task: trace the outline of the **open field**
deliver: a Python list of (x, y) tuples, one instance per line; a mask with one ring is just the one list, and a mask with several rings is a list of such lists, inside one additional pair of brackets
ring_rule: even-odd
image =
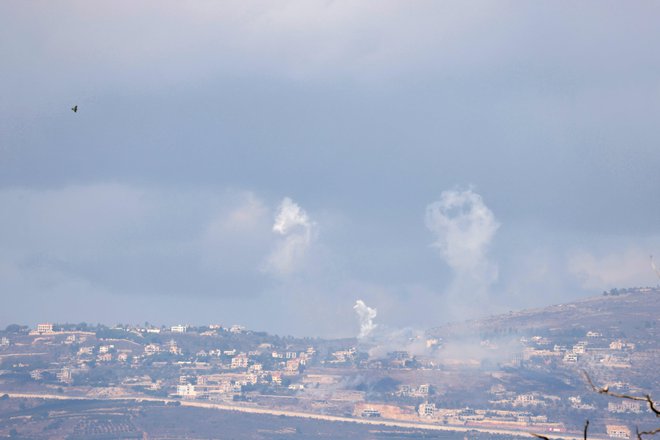
[[(427, 438), (446, 439), (463, 438), (488, 439), (528, 437), (527, 433), (507, 430), (435, 425), (378, 419), (357, 419), (326, 415), (189, 401), (149, 398), (129, 399), (123, 398), (98, 400), (86, 398), (69, 398), (65, 396), (11, 393), (0, 408), (0, 434), (8, 435), (13, 429), (23, 438), (38, 438), (49, 430), (49, 438), (153, 438), (171, 439), (182, 438), (294, 438), (298, 439), (311, 438), (367, 438)], [(579, 440), (576, 436), (556, 435), (556, 439)]]

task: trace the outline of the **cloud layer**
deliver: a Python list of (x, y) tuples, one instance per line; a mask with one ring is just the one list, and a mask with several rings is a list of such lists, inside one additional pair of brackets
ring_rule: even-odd
[[(0, 326), (14, 320), (141, 320), (146, 312), (150, 321), (230, 319), (282, 333), (355, 336), (355, 294), (378, 310), (379, 329), (431, 326), (463, 315), (469, 301), (479, 300), (492, 311), (566, 301), (621, 284), (653, 284), (647, 254), (660, 255), (660, 204), (655, 203), (660, 182), (658, 57), (650, 57), (660, 46), (659, 6), (651, 2), (621, 5), (591, 1), (568, 3), (416, 2), (380, 1), (378, 10), (357, 2), (312, 0), (197, 2), (162, 1), (95, 3), (75, 0), (64, 3), (0, 2), (0, 207)], [(441, 190), (472, 184), (475, 190)]]

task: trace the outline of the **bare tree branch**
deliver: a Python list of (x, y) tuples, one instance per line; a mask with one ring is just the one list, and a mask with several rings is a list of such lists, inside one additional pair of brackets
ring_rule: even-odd
[[(617, 398), (647, 402), (650, 409), (657, 417), (660, 417), (660, 413), (651, 397), (647, 394), (643, 396), (635, 396), (611, 392), (608, 387), (599, 387), (594, 384), (588, 373), (584, 369), (582, 372), (588, 383), (593, 390), (599, 394), (603, 394)], [(645, 435), (653, 436), (658, 433), (660, 433), (660, 427), (651, 431), (642, 431), (641, 433), (637, 427), (636, 432), (638, 440), (643, 440), (642, 436)], [(588, 440), (588, 429), (590, 422), (586, 420), (583, 431), (584, 440)], [(528, 433), (532, 436), (541, 439), (550, 440), (548, 437), (534, 433)]]
[(656, 417), (660, 417), (660, 412), (655, 406), (655, 405), (649, 394), (642, 396), (634, 396), (623, 394), (616, 393), (609, 391), (609, 387), (600, 388), (595, 385), (588, 374), (584, 369), (583, 373), (586, 379), (593, 390), (600, 394), (603, 394), (618, 398), (631, 400), (638, 401), (644, 401), (648, 403), (649, 407)]
[(658, 433), (660, 433), (660, 428), (650, 431), (642, 431), (641, 433), (637, 427), (636, 432), (638, 440), (643, 440), (642, 435), (648, 435), (653, 436)]

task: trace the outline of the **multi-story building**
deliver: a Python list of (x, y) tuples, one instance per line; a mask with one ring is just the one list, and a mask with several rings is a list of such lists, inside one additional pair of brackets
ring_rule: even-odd
[(49, 323), (42, 323), (37, 325), (37, 333), (43, 334), (52, 333), (53, 333), (53, 324)]
[(642, 407), (640, 402), (636, 401), (623, 400), (618, 402), (608, 402), (608, 412), (623, 413), (629, 412), (636, 413), (642, 413)]
[(144, 351), (147, 356), (153, 355), (159, 352), (160, 352), (160, 348), (158, 345), (154, 344), (148, 344), (144, 346)]
[(606, 429), (608, 436), (614, 438), (629, 439), (631, 434), (630, 430), (627, 426), (621, 425), (606, 425)]
[(187, 384), (181, 384), (177, 385), (177, 392), (176, 394), (184, 398), (194, 398), (198, 395), (195, 389), (195, 385), (189, 384), (185, 383)]
[(187, 330), (187, 326), (185, 325), (176, 325), (171, 327), (170, 329), (172, 333), (185, 333)]
[(72, 373), (70, 369), (65, 367), (56, 374), (57, 378), (60, 382), (68, 384), (72, 383)]
[(419, 416), (422, 417), (433, 417), (435, 414), (436, 408), (435, 404), (426, 402), (427, 403), (422, 403), (419, 407)]
[(247, 355), (243, 354), (239, 354), (232, 359), (231, 364), (231, 368), (235, 369), (238, 368), (247, 368), (248, 366), (248, 359)]

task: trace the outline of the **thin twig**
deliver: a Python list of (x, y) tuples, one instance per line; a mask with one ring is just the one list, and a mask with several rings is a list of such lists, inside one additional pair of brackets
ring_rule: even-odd
[(660, 428), (650, 431), (644, 431), (640, 432), (637, 427), (636, 432), (638, 440), (643, 440), (642, 435), (648, 435), (653, 436), (658, 433), (660, 433)]
[(583, 373), (586, 379), (593, 390), (600, 394), (603, 394), (618, 398), (631, 400), (638, 401), (644, 401), (648, 403), (649, 407), (653, 413), (655, 413), (656, 417), (660, 417), (660, 412), (655, 406), (655, 405), (649, 394), (642, 396), (634, 396), (623, 394), (616, 393), (609, 391), (609, 387), (600, 388), (595, 385), (588, 374), (584, 369)]

